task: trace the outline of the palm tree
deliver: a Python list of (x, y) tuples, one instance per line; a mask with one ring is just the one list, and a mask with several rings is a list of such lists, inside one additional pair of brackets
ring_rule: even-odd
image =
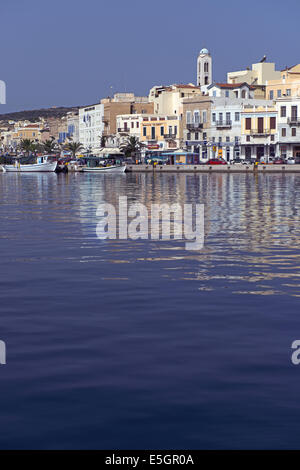
[(23, 151), (29, 156), (29, 154), (33, 149), (33, 144), (31, 140), (29, 139), (22, 139), (20, 143), (20, 146)]
[(82, 150), (83, 150), (83, 147), (81, 143), (79, 142), (71, 142), (67, 144), (66, 149), (70, 151), (71, 152), (74, 159), (76, 159), (76, 154)]
[(144, 145), (139, 142), (138, 138), (134, 137), (130, 136), (132, 137), (127, 138), (127, 140), (120, 145), (120, 150), (124, 153), (127, 158), (130, 157), (135, 157), (140, 154), (141, 149)]
[(43, 145), (43, 150), (48, 154), (54, 153), (56, 145), (54, 137), (51, 137), (51, 139), (45, 141)]

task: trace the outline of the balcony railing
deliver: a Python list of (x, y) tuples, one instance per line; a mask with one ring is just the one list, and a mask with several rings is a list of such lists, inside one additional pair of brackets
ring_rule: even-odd
[(193, 131), (201, 131), (203, 128), (203, 123), (188, 123), (186, 126), (188, 130)]
[(294, 125), (299, 126), (300, 124), (300, 118), (297, 116), (292, 116), (290, 119), (289, 117), (287, 121), (289, 125)]
[(129, 128), (118, 128), (118, 132), (121, 133), (129, 133)]
[(218, 120), (220, 121), (216, 121), (216, 127), (219, 128), (228, 128), (232, 127), (232, 121), (230, 120), (225, 120), (227, 121)]
[(173, 133), (166, 133), (168, 134), (164, 134), (164, 138), (167, 139), (175, 139), (177, 136), (177, 134)]
[(251, 135), (254, 136), (260, 137), (261, 136), (265, 136), (271, 134), (271, 130), (269, 129), (260, 130), (256, 129), (251, 129), (250, 132)]

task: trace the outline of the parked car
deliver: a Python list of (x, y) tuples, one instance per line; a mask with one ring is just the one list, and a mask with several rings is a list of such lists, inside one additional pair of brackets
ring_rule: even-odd
[(287, 159), (287, 164), (295, 164), (296, 162), (295, 163), (295, 158), (291, 157)]
[(286, 163), (284, 159), (280, 158), (276, 158), (273, 163), (274, 164), (284, 164)]
[(215, 158), (213, 159), (211, 159), (206, 162), (207, 165), (227, 165), (227, 163), (224, 159), (220, 158), (219, 159)]

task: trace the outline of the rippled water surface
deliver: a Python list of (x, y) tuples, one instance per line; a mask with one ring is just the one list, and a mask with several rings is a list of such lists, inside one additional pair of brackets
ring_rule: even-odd
[[(300, 212), (300, 175), (269, 175), (224, 174), (204, 175), (143, 175), (34, 174), (30, 175), (0, 174), (1, 261), (0, 338), (7, 344), (7, 364), (0, 366), (0, 448), (170, 448), (300, 448), (300, 366), (291, 364), (291, 343), (300, 337)], [(99, 240), (96, 235), (97, 205), (105, 201), (114, 204), (125, 194), (130, 202), (144, 202), (149, 208), (152, 202), (205, 203), (205, 247), (200, 251), (185, 251), (183, 241), (123, 240)]]

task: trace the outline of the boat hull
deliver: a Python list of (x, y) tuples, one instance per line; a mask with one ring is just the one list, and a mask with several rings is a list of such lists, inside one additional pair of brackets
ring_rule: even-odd
[(4, 171), (9, 172), (21, 173), (26, 172), (53, 172), (55, 171), (57, 166), (57, 161), (49, 163), (31, 164), (22, 165), (22, 164), (17, 166), (13, 165), (2, 165), (4, 169)]
[(109, 167), (101, 167), (87, 168), (89, 167), (83, 168), (83, 172), (96, 173), (124, 173), (126, 169), (126, 166), (113, 166)]

